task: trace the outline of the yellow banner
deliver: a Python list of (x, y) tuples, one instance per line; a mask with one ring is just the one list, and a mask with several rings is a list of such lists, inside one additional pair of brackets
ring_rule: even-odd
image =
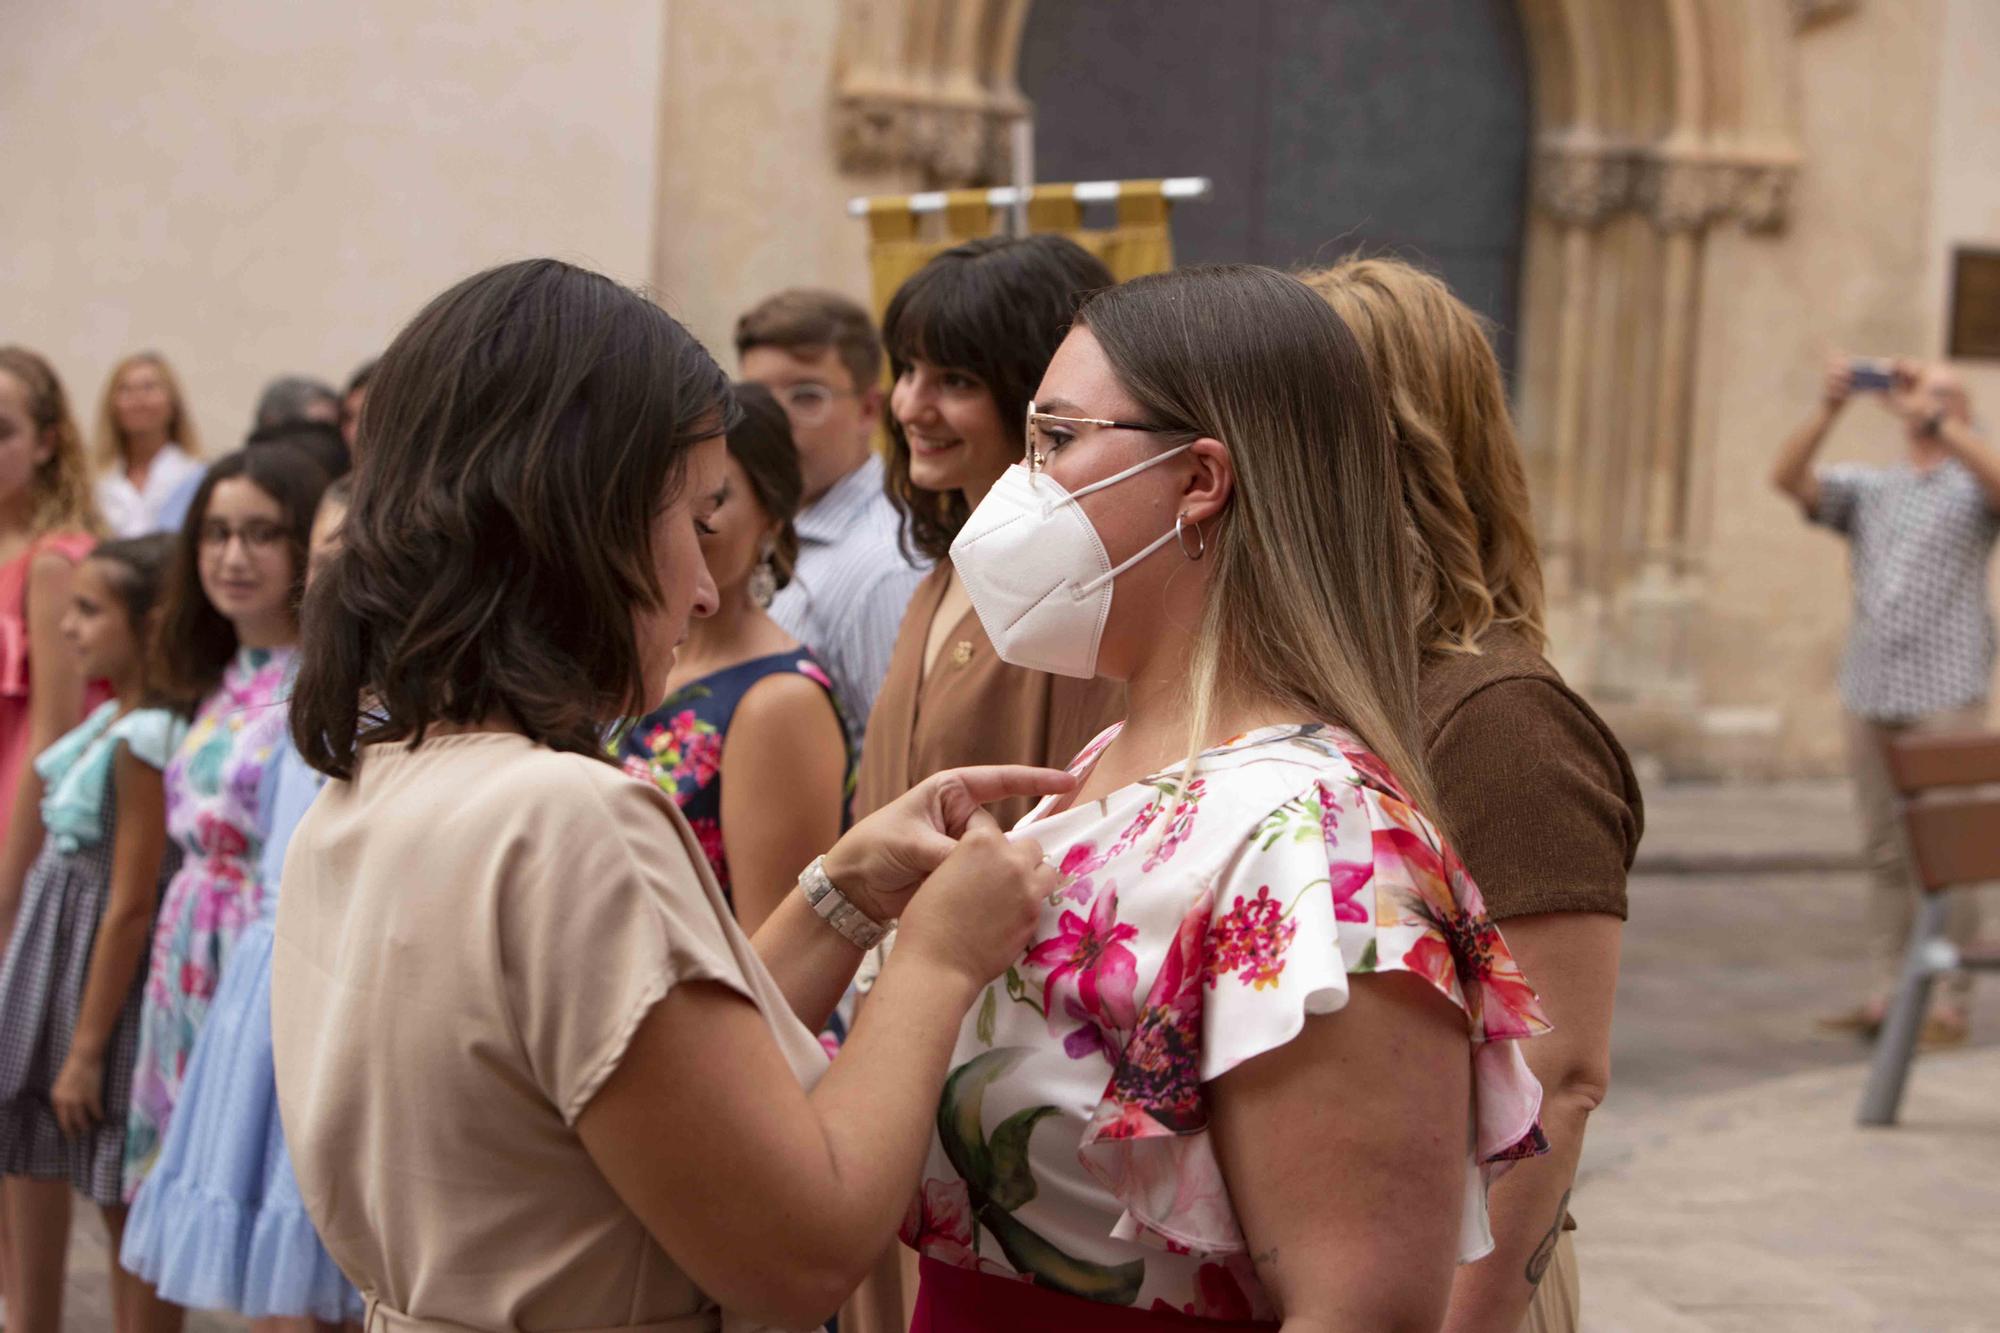
[[(1063, 234), (1102, 259), (1118, 281), (1172, 268), (1171, 202), (1164, 197), (1160, 180), (1121, 182), (1115, 206), (1116, 222), (1110, 227), (1086, 228), (1073, 185), (1057, 184), (1034, 186), (1028, 206), (1029, 232)], [(879, 322), (897, 288), (935, 255), (967, 240), (999, 233), (1003, 228), (1002, 212), (988, 205), (985, 190), (964, 190), (948, 193), (940, 224), (926, 229), (927, 217), (910, 211), (908, 196), (879, 197), (868, 200), (869, 252), (874, 313)]]

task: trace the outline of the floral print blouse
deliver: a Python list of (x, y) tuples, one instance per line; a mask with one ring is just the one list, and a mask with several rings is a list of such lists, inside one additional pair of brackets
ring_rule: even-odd
[[(1498, 1165), (1547, 1150), (1537, 1123), (1541, 1092), (1515, 1041), (1549, 1028), (1464, 868), (1376, 757), (1347, 731), (1312, 723), (1255, 730), (1203, 755), (1183, 794), (1177, 775), (1160, 775), (1058, 813), (1047, 800), (1016, 827), (1039, 840), (1063, 877), (1027, 953), (978, 999), (960, 1033), (921, 1190), (903, 1223), (903, 1240), (934, 1260), (1034, 1282), (1102, 1302), (1226, 1319), (1271, 1319), (1275, 1312), (1253, 1269), (1208, 1132), (1208, 1082), (1299, 1034), (1306, 1016), (1341, 1009), (1353, 974), (1398, 970), (1421, 975), (1468, 1014), (1476, 1107), (1468, 1153), (1461, 1261), (1490, 1251), (1484, 1188)], [(1080, 755), (1071, 771), (1083, 775), (1118, 731), (1113, 727)]]
[[(739, 663), (702, 677), (674, 692), (659, 708), (639, 719), (612, 747), (613, 754), (630, 775), (654, 783), (673, 798), (692, 827), (726, 897), (732, 900), (732, 883), (721, 826), (722, 757), (731, 722), (744, 697), (757, 684), (772, 674), (805, 675), (826, 692), (830, 707), (839, 718), (833, 683), (812, 653), (804, 647)], [(851, 785), (853, 766), (850, 754), (846, 783)]]

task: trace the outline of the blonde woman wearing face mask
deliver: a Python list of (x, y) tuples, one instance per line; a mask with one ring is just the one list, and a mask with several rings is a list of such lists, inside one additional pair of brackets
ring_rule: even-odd
[(1509, 1175), (1492, 1196), (1495, 1253), (1458, 1274), (1446, 1327), (1456, 1333), (1576, 1329), (1580, 1296), (1567, 1209), (1587, 1119), (1609, 1087), (1609, 1042), (1628, 873), (1643, 826), (1642, 799), (1629, 762), (1615, 736), (1544, 658), (1543, 592), (1524, 475), (1498, 365), (1479, 319), (1436, 278), (1397, 261), (1353, 259), (1305, 277), (1358, 336), (1386, 400), (1419, 560), (1415, 614), (1424, 655), (1419, 677), (1425, 756), (1456, 843), (1556, 1026), (1552, 1038), (1529, 1044), (1528, 1061), (1548, 1092), (1542, 1117), (1552, 1152)]
[(1415, 698), (1417, 654), (1395, 462), (1383, 414), (1352, 334), (1298, 281), (1267, 269), (1234, 265), (1144, 277), (1086, 300), (1027, 413), (1025, 457), (996, 483), (953, 542), (953, 564), (1001, 658), (1027, 668), (1126, 682), (1130, 715), (1077, 758), (1075, 793), (1042, 801), (1018, 826), (1062, 873), (1025, 952), (983, 993), (959, 1031), (922, 1185), (902, 1235), (923, 1257), (915, 1331), (1432, 1328), (1444, 1315), (1454, 1264), (1489, 1252), (1484, 1183), (1501, 1163), (1540, 1152), (1536, 1087), (1515, 1042), (1547, 1026), (1471, 883), (1433, 822)]

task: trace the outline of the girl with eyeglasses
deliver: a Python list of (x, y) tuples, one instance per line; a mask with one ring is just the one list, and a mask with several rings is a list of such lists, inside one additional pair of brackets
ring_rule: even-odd
[(167, 822), (184, 860), (165, 892), (153, 938), (126, 1143), (127, 1198), (138, 1192), (157, 1159), (213, 996), (239, 933), (258, 916), (263, 887), (259, 864), (266, 822), (262, 791), (288, 721), (283, 691), (298, 640), (297, 609), (306, 570), (310, 527), (327, 479), (304, 452), (282, 445), (245, 449), (213, 464), (193, 499), (168, 576), (156, 649), (157, 678), (191, 723), (165, 773)]

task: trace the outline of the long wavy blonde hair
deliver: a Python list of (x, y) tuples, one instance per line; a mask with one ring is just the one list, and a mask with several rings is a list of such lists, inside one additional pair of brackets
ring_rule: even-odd
[(1425, 651), (1477, 652), (1480, 637), (1495, 623), (1512, 625), (1539, 650), (1546, 645), (1544, 588), (1526, 477), (1500, 369), (1482, 320), (1433, 275), (1394, 259), (1351, 257), (1333, 266), (1300, 274), (1302, 280), (1328, 302), (1358, 337), (1388, 409), (1414, 534), (1417, 623)]
[(99, 469), (107, 471), (124, 466), (126, 459), (126, 443), (115, 414), (116, 389), (122, 376), (134, 366), (145, 364), (156, 368), (167, 388), (174, 408), (167, 429), (168, 439), (192, 456), (201, 457), (202, 450), (198, 432), (187, 408), (184, 391), (170, 364), (160, 352), (147, 350), (128, 355), (116, 364), (107, 379), (101, 399), (94, 439), (95, 462)]
[(54, 441), (51, 456), (36, 468), (32, 484), (34, 495), (30, 526), (33, 537), (59, 531), (84, 531), (100, 535), (103, 529), (95, 508), (92, 485), (84, 447), (60, 379), (46, 359), (25, 347), (0, 345), (0, 369), (18, 381), (26, 392), (28, 412), (37, 430)]
[(1411, 607), (1408, 542), (1386, 414), (1356, 338), (1319, 298), (1286, 273), (1251, 265), (1193, 266), (1135, 279), (1088, 297), (1075, 322), (1091, 331), (1146, 419), (1168, 428), (1161, 443), (1209, 435), (1229, 445), (1237, 489), (1206, 541), (1210, 577), (1187, 682), (1192, 750), (1199, 751), (1209, 719), (1225, 699), (1270, 701), (1300, 716), (1345, 726), (1385, 763), (1418, 808), (1435, 818), (1439, 812), (1419, 738), (1416, 686), (1420, 654)]

